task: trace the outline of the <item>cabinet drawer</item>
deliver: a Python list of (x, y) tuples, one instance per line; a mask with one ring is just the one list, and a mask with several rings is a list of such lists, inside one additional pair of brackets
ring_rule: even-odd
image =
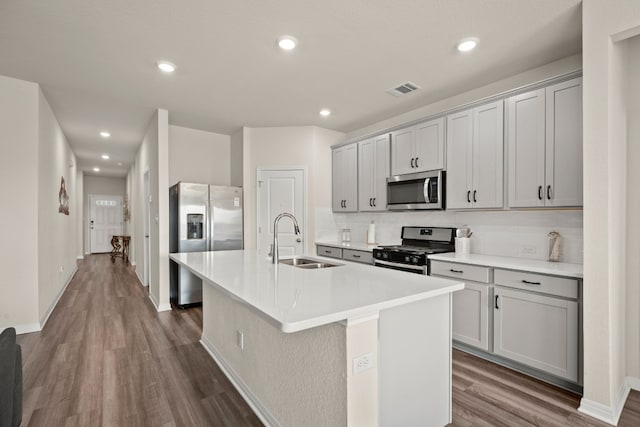
[(511, 270), (495, 269), (494, 274), (494, 283), (497, 285), (537, 292), (574, 299), (578, 298), (578, 279), (563, 278), (532, 273)]
[(440, 261), (431, 261), (431, 274), (454, 278), (458, 279), (469, 280), (484, 283), (489, 283), (489, 275), (490, 269), (486, 267)]
[(346, 260), (364, 263), (369, 264), (373, 264), (373, 256), (371, 252), (354, 250), (350, 249), (343, 249), (342, 259)]
[(320, 257), (321, 256), (336, 258), (342, 258), (342, 249), (328, 246), (324, 246), (318, 245), (317, 248), (317, 253)]

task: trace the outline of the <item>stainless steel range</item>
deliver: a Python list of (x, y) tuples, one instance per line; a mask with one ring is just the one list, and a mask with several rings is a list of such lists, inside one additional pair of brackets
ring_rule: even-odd
[(429, 273), (429, 261), (427, 257), (430, 254), (449, 252), (455, 252), (455, 228), (404, 226), (402, 229), (402, 244), (393, 246), (382, 246), (373, 249), (374, 265), (381, 267), (416, 273), (425, 275)]

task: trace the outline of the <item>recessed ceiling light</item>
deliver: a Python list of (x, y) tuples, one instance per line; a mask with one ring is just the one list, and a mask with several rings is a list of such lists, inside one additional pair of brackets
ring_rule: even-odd
[(111, 157), (110, 156), (106, 154), (103, 154), (101, 157), (102, 159), (107, 160)]
[(96, 167), (94, 167), (93, 170), (95, 172), (99, 172), (100, 170), (100, 168)]
[(118, 162), (117, 164), (118, 166), (122, 166), (124, 164), (122, 162)]
[(157, 67), (162, 71), (166, 73), (172, 73), (174, 72), (176, 68), (175, 64), (165, 61), (160, 61), (157, 63)]
[(104, 138), (108, 138), (112, 135), (109, 132), (105, 131), (101, 131), (100, 134), (101, 137)]
[(319, 113), (321, 116), (326, 117), (330, 115), (331, 113), (332, 112), (328, 109), (321, 109)]
[(279, 47), (284, 50), (291, 50), (295, 48), (297, 44), (297, 40), (294, 37), (286, 35), (282, 35), (284, 36), (279, 37), (277, 41)]
[(458, 43), (457, 47), (458, 51), (463, 52), (467, 52), (473, 50), (477, 45), (479, 41), (476, 37), (471, 37), (463, 39)]

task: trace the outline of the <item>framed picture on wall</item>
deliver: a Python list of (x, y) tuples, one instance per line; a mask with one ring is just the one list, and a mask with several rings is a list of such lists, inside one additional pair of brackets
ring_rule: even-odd
[(58, 212), (69, 216), (69, 197), (66, 188), (64, 177), (62, 175), (61, 179), (60, 188), (58, 196), (59, 202), (59, 208)]

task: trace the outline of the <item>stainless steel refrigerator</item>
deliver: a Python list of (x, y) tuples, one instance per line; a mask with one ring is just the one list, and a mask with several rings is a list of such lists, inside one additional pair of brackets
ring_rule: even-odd
[[(235, 250), (243, 248), (243, 205), (242, 188), (204, 184), (180, 182), (169, 188), (170, 202), (170, 253), (208, 251)], [(202, 280), (173, 261), (170, 261), (170, 300), (172, 304), (182, 307), (202, 303)]]

